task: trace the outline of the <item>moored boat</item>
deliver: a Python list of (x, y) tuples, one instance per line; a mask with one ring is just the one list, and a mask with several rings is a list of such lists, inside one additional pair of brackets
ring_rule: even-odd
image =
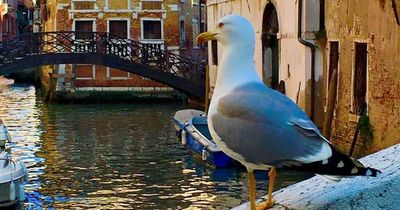
[(223, 168), (235, 166), (240, 164), (225, 154), (215, 143), (212, 139), (211, 135), (208, 129), (207, 120), (207, 116), (203, 111), (191, 109), (186, 109), (175, 112), (177, 113), (174, 116), (174, 124), (177, 131), (177, 135), (180, 139), (182, 144), (187, 146), (190, 150), (199, 155), (200, 155), (203, 161), (206, 161), (210, 164), (218, 168)]
[(5, 150), (0, 153), (0, 207), (7, 207), (12, 205), (19, 201), (25, 200), (24, 182), (27, 181), (27, 170), (25, 166), (21, 161), (13, 159)]

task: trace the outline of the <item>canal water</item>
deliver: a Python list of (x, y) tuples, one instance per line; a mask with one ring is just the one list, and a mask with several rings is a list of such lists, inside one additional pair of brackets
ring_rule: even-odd
[[(29, 172), (29, 181), (26, 185), (27, 201), (15, 208), (26, 209), (36, 209), (47, 208), (51, 209), (80, 208), (111, 209), (121, 208), (128, 209), (224, 209), (236, 206), (248, 199), (247, 174), (241, 169), (215, 169), (205, 164), (181, 145), (176, 136), (172, 123), (172, 117), (177, 110), (186, 108), (179, 104), (89, 104), (79, 105), (45, 104), (34, 87), (30, 85), (14, 84), (8, 80), (0, 80), (0, 117), (8, 127), (14, 143), (10, 144), (12, 155), (18, 157), (27, 165)], [(289, 171), (278, 173), (278, 189), (310, 176), (309, 174), (294, 173)], [(259, 196), (266, 194), (267, 184), (266, 173), (261, 173), (257, 182), (257, 191)]]

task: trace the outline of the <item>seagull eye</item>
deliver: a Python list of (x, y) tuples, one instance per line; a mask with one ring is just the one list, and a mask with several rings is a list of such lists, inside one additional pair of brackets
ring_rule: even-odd
[(224, 26), (224, 24), (223, 23), (219, 23), (218, 26), (219, 28), (220, 26), (220, 28)]

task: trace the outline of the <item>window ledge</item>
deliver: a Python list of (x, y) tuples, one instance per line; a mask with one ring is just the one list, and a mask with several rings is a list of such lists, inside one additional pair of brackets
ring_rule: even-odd
[(104, 12), (109, 13), (118, 13), (122, 12), (127, 13), (133, 13), (133, 10), (131, 9), (104, 9)]
[(130, 78), (126, 77), (108, 77), (109, 80), (127, 80)]
[(92, 13), (101, 12), (101, 10), (99, 9), (86, 9), (82, 10), (76, 9), (70, 9), (69, 12), (72, 13)]
[(139, 41), (142, 43), (147, 44), (164, 44), (164, 39), (140, 39)]
[(94, 80), (97, 78), (87, 77), (77, 77), (74, 79), (79, 80)]
[(138, 11), (144, 13), (159, 12), (166, 12), (166, 10), (164, 9), (153, 9), (155, 10), (151, 9), (144, 9), (140, 11)]

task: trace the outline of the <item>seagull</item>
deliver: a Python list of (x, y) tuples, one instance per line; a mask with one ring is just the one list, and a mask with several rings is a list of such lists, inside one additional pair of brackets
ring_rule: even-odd
[[(224, 50), (221, 63), (218, 69), (216, 83), (208, 114), (208, 126), (211, 134), (216, 143), (225, 153), (245, 166), (248, 172), (249, 178), (250, 209), (267, 209), (275, 204), (272, 195), (276, 174), (276, 168), (283, 167), (289, 167), (295, 170), (310, 172), (322, 175), (327, 175), (334, 179), (346, 176), (377, 176), (381, 171), (369, 167), (365, 167), (359, 162), (337, 151), (333, 146), (321, 133), (316, 126), (309, 118), (294, 102), (284, 95), (264, 85), (257, 74), (254, 62), (255, 32), (250, 22), (242, 16), (236, 15), (229, 15), (220, 19), (214, 31), (201, 33), (197, 38), (197, 43), (204, 43), (210, 40), (216, 40), (224, 46)], [(257, 206), (255, 200), (255, 185), (254, 170), (269, 170), (269, 177), (268, 198), (265, 203)]]

